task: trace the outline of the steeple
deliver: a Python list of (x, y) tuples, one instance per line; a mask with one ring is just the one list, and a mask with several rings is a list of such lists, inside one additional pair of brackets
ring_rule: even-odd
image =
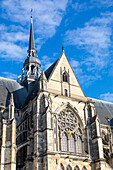
[(30, 34), (29, 43), (29, 47), (28, 52), (32, 51), (30, 50), (35, 50), (36, 52), (34, 39), (33, 26), (33, 22), (32, 9), (31, 10), (31, 21)]
[(35, 48), (34, 34), (33, 31), (33, 23), (32, 8), (31, 11), (31, 20), (30, 25), (31, 23), (30, 30), (29, 45), (28, 49), (27, 53), (28, 52), (27, 58), (25, 60), (23, 66), (23, 72), (18, 78), (18, 82), (23, 83), (29, 90), (29, 87), (31, 87), (33, 83), (37, 80), (40, 74), (40, 67), (41, 65), (36, 53), (37, 52)]

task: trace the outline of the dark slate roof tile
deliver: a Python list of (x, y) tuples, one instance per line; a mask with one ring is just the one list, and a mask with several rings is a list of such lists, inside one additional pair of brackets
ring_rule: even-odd
[(111, 120), (113, 122), (112, 118), (113, 120), (113, 103), (103, 101), (95, 99), (89, 98), (88, 98), (90, 102), (90, 99), (93, 103), (94, 101), (94, 107), (95, 105), (97, 115), (99, 116), (100, 122), (102, 124), (106, 125), (110, 125)]
[(49, 79), (50, 76), (57, 63), (58, 59), (45, 71), (46, 78)]
[(14, 103), (16, 108), (22, 108), (24, 104), (25, 100), (27, 96), (27, 91), (25, 87), (20, 85), (16, 80), (13, 80), (5, 78), (0, 77), (0, 105), (2, 105), (6, 107), (8, 107), (11, 93), (13, 93), (14, 99)]

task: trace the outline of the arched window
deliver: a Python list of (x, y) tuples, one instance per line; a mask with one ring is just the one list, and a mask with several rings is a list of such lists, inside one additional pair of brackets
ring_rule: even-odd
[(29, 66), (27, 66), (26, 68), (27, 72), (29, 70)]
[(72, 133), (69, 138), (69, 152), (75, 152), (75, 142), (74, 135)]
[(67, 150), (67, 137), (66, 133), (64, 133), (62, 134), (61, 143), (61, 150), (66, 152)]
[(62, 163), (60, 165), (60, 170), (64, 170), (64, 167)]
[(81, 169), (83, 170), (87, 170), (87, 168), (85, 166)]
[(33, 76), (34, 72), (34, 67), (36, 66), (32, 65), (31, 68), (31, 73)]
[(66, 96), (68, 96), (67, 89), (64, 89), (65, 95)]
[(77, 129), (76, 134), (76, 152), (78, 153), (82, 153), (82, 134), (80, 129)]
[(73, 169), (75, 170), (79, 170), (81, 169), (77, 166)]
[(64, 82), (68, 82), (68, 73), (65, 71), (63, 74), (63, 80)]
[(72, 168), (69, 164), (66, 169), (67, 170), (72, 170)]

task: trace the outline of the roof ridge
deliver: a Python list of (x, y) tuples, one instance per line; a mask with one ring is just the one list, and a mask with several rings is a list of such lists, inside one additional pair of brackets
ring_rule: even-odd
[(89, 99), (102, 102), (106, 103), (113, 104), (112, 102), (107, 101), (99, 99), (91, 98), (93, 97), (88, 97), (88, 99)]
[(0, 79), (4, 79), (17, 82), (18, 83), (16, 80), (11, 79), (3, 77), (0, 77)]

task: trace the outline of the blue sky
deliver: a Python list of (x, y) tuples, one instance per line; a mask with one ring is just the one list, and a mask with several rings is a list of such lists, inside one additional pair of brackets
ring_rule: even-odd
[(42, 69), (44, 70), (50, 66), (55, 60), (59, 58), (62, 52), (62, 45), (66, 46), (65, 47), (65, 51), (66, 55), (69, 60), (83, 90), (86, 96), (109, 101), (113, 102), (113, 36), (113, 1), (111, 0), (67, 0), (1, 0), (0, 13), (0, 76), (13, 79), (17, 79), (17, 76), (22, 73), (23, 62), (27, 55), (28, 44), (29, 40), (30, 22), (30, 9), (33, 8), (33, 21), (37, 53), (42, 65)]

